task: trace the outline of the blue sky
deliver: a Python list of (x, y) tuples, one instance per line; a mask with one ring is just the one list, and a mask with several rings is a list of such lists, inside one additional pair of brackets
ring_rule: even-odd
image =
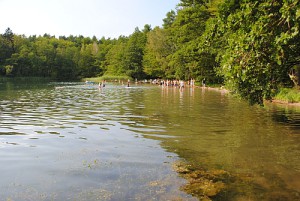
[(95, 35), (97, 38), (106, 37), (114, 38), (123, 35), (127, 36), (134, 32), (135, 27), (143, 28), (145, 24), (150, 24), (152, 28), (162, 25), (162, 19), (165, 18), (167, 12), (175, 9), (180, 0), (0, 0), (0, 33), (4, 33), (7, 27), (11, 28), (13, 33), (29, 35), (42, 35), (45, 33), (57, 36), (81, 35), (91, 37)]

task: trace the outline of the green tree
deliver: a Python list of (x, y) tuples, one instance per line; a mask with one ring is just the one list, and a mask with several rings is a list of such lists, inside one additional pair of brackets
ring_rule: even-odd
[(143, 66), (142, 64), (144, 53), (145, 46), (146, 44), (147, 38), (146, 36), (147, 32), (142, 32), (137, 28), (136, 28), (133, 34), (130, 36), (128, 41), (126, 45), (124, 58), (125, 60), (125, 73), (126, 75), (134, 78), (141, 79), (145, 77), (143, 70)]
[(14, 35), (11, 29), (9, 28), (7, 28), (4, 34), (3, 35), (3, 36), (6, 41), (9, 48), (10, 48), (13, 54), (15, 52), (14, 39)]
[(201, 5), (199, 6), (205, 6), (206, 8), (206, 4), (210, 2), (210, 0), (180, 0), (182, 1), (178, 4), (181, 6), (186, 7), (193, 7)]
[(78, 66), (80, 70), (80, 76), (83, 77), (92, 77), (97, 75), (99, 71), (99, 69), (97, 65), (96, 64), (96, 53), (93, 48), (93, 44), (86, 45), (85, 46), (83, 42), (80, 52), (80, 58), (79, 56)]
[(174, 10), (169, 11), (166, 15), (166, 18), (163, 19), (163, 27), (166, 29), (170, 27), (171, 27), (171, 26), (175, 20), (176, 18), (176, 14)]
[(3, 65), (8, 64), (8, 63), (7, 59), (11, 59), (10, 58), (15, 51), (14, 39), (14, 35), (11, 29), (9, 28), (8, 27), (3, 35), (0, 35), (0, 65)]
[(122, 36), (117, 39), (119, 40), (115, 40), (111, 46), (105, 57), (105, 61), (104, 64), (105, 68), (104, 70), (106, 75), (126, 75), (125, 58), (125, 51), (128, 39), (127, 37)]
[(5, 73), (7, 76), (11, 76), (13, 71), (13, 68), (15, 68), (11, 65), (6, 65), (5, 68)]
[(54, 77), (59, 80), (71, 79), (75, 79), (78, 78), (79, 74), (79, 69), (77, 64), (78, 58), (77, 56), (79, 53), (78, 49), (73, 42), (62, 39), (61, 38), (58, 42), (58, 46), (56, 50), (56, 55), (55, 62), (56, 70), (52, 73), (52, 77)]
[[(170, 32), (169, 37), (173, 44), (173, 53), (169, 57), (170, 62), (169, 63), (170, 68), (173, 69), (174, 75), (177, 79), (188, 79), (193, 78), (200, 79), (199, 75), (203, 77), (208, 77), (212, 75), (211, 73), (207, 74), (205, 73), (209, 71), (202, 69), (205, 66), (200, 64), (201, 56), (199, 53), (200, 48), (199, 43), (201, 36), (204, 32), (206, 27), (206, 22), (211, 16), (209, 11), (204, 7), (202, 3), (198, 2), (197, 4), (186, 6), (179, 10), (175, 19), (172, 25), (169, 29)], [(212, 69), (215, 66), (211, 66)]]
[(267, 0), (265, 1), (245, 1), (233, 6), (232, 1), (226, 1), (220, 13), (220, 23), (225, 24), (219, 27), (228, 41), (224, 53), (221, 57), (221, 71), (224, 76), (226, 83), (233, 90), (252, 103), (257, 103), (262, 104), (264, 99), (271, 99), (273, 93), (279, 86), (288, 82), (288, 73), (293, 65), (299, 63), (299, 54), (297, 53), (299, 40), (299, 5), (298, 1), (277, 1)]
[(152, 31), (148, 33), (147, 38), (147, 42), (145, 47), (145, 51), (143, 59), (144, 72), (150, 76), (150, 77), (155, 78), (159, 77), (162, 78), (167, 77), (172, 75), (174, 73), (169, 71), (168, 64), (169, 62), (168, 57), (172, 52), (172, 50), (170, 42), (168, 39), (168, 33), (166, 30), (159, 27), (155, 27)]

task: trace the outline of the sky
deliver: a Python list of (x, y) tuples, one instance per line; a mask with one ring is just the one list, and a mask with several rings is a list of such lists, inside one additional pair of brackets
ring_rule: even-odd
[(101, 37), (110, 38), (116, 38), (122, 35), (127, 36), (133, 33), (136, 27), (142, 30), (145, 24), (150, 24), (152, 28), (163, 25), (163, 20), (168, 12), (175, 9), (180, 0), (0, 0), (0, 33), (4, 33), (8, 27), (16, 34), (28, 36), (33, 35), (43, 35), (46, 33), (56, 37), (73, 35), (75, 36), (82, 35), (86, 37), (91, 37), (96, 36), (99, 40)]

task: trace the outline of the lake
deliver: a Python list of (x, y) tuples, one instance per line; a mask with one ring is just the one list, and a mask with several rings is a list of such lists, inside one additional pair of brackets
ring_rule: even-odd
[(222, 92), (198, 88), (186, 88), (182, 90), (154, 85), (133, 85), (129, 88), (109, 82), (104, 89), (99, 89), (97, 85), (88, 85), (78, 82), (23, 82), (1, 81), (0, 86), (0, 200), (22, 201), (27, 200), (200, 200), (204, 199), (219, 200), (300, 200), (300, 108), (288, 106), (268, 104), (264, 107), (250, 106), (245, 102)]

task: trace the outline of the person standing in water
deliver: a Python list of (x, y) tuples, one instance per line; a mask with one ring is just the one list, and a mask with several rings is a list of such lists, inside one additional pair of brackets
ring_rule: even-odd
[(130, 87), (130, 79), (128, 79), (127, 83), (127, 87)]
[(182, 80), (179, 81), (180, 90), (182, 90), (184, 87), (184, 81)]
[(205, 87), (206, 83), (205, 77), (202, 81), (202, 86)]

